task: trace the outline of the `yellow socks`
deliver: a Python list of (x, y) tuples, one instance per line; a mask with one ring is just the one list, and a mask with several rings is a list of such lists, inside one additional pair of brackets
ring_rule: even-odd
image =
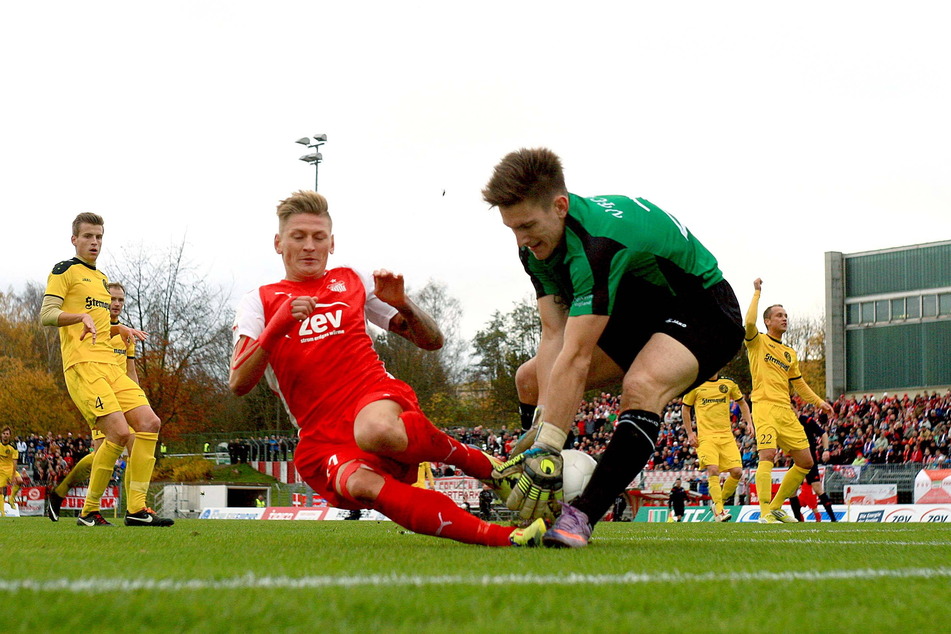
[(722, 498), (724, 501), (729, 500), (733, 497), (739, 483), (739, 479), (735, 478), (731, 473), (722, 485)]
[(755, 479), (759, 501), (761, 515), (765, 515), (769, 510), (769, 506), (771, 499), (772, 486), (771, 473), (774, 463), (770, 461), (760, 460), (756, 472)]
[(722, 513), (724, 509), (722, 493), (719, 474), (708, 476), (709, 492), (711, 499), (713, 502), (715, 511), (717, 514)]
[(155, 462), (155, 449), (158, 439), (158, 432), (137, 432), (131, 455), (128, 462), (127, 508), (130, 513), (136, 513), (146, 507), (146, 498)]
[(786, 499), (790, 497), (798, 490), (809, 470), (793, 465), (786, 474), (776, 495), (769, 505), (769, 510), (777, 510), (781, 508)]
[(100, 500), (111, 478), (115, 465), (123, 450), (122, 446), (106, 440), (95, 453), (91, 466), (90, 481), (81, 515), (85, 516), (94, 511), (99, 511)]
[(76, 463), (72, 469), (53, 491), (58, 495), (64, 499), (67, 495), (69, 490), (74, 483), (83, 481), (87, 479), (91, 471), (95, 453), (89, 453)]

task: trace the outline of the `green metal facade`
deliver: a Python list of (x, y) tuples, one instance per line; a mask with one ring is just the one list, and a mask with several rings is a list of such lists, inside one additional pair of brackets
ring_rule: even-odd
[(846, 256), (844, 257), (846, 390), (851, 393), (898, 389), (918, 389), (951, 385), (951, 242)]

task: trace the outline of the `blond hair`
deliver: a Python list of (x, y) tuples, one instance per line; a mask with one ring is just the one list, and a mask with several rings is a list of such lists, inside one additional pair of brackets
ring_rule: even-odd
[(104, 221), (102, 217), (97, 214), (88, 212), (84, 212), (77, 215), (72, 224), (72, 236), (78, 236), (79, 234), (81, 224), (85, 223), (92, 225), (104, 226)]
[(327, 200), (324, 196), (314, 191), (306, 190), (299, 190), (289, 197), (283, 200), (278, 204), (276, 213), (279, 219), (279, 230), (283, 231), (288, 218), (293, 215), (304, 213), (312, 214), (318, 216), (325, 216), (332, 221)]

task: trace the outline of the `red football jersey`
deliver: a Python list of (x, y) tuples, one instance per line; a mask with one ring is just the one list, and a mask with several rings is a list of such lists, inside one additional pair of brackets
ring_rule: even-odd
[(289, 297), (310, 296), (315, 298), (317, 306), (312, 314), (289, 332), (270, 354), (266, 375), (269, 385), (282, 399), (293, 423), (300, 428), (300, 437), (320, 442), (353, 442), (352, 409), (357, 400), (373, 386), (389, 376), (374, 349), (366, 325), (367, 320), (386, 330), (391, 318), (398, 311), (373, 295), (373, 277), (347, 267), (329, 269), (319, 280), (304, 282), (283, 281), (263, 286), (244, 296), (238, 308), (233, 329), (235, 343), (241, 335), (257, 339), (275, 312)]

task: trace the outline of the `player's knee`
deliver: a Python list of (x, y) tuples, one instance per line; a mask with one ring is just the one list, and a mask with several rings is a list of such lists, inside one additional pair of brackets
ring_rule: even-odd
[(518, 367), (515, 376), (515, 383), (520, 403), (537, 404), (538, 396), (538, 386), (536, 368), (536, 361), (534, 357)]
[(708, 476), (719, 476), (720, 472), (718, 467), (716, 466), (711, 466), (713, 465), (707, 467), (707, 472)]
[(668, 386), (662, 385), (649, 374), (644, 372), (630, 371), (625, 376), (622, 383), (622, 410), (633, 409), (659, 413), (667, 401), (662, 398), (668, 391)]
[(776, 454), (777, 453), (775, 449), (764, 449), (759, 451), (759, 461), (765, 461), (774, 462)]
[(361, 504), (371, 505), (376, 499), (384, 483), (383, 477), (373, 471), (358, 464), (348, 466), (341, 476), (338, 483), (338, 493)]
[(388, 453), (404, 451), (408, 442), (405, 431), (400, 422), (399, 418), (386, 415), (363, 416), (354, 424), (354, 438), (359, 448), (370, 453)]
[(741, 480), (743, 473), (741, 467), (733, 467), (729, 472), (732, 477), (737, 480)]
[(814, 462), (813, 458), (809, 455), (805, 455), (794, 461), (800, 468), (806, 469), (810, 469), (814, 466)]
[(110, 434), (111, 433), (106, 434), (106, 439), (114, 443), (123, 447), (127, 445), (131, 435), (129, 432), (128, 427), (124, 429), (119, 429)]

